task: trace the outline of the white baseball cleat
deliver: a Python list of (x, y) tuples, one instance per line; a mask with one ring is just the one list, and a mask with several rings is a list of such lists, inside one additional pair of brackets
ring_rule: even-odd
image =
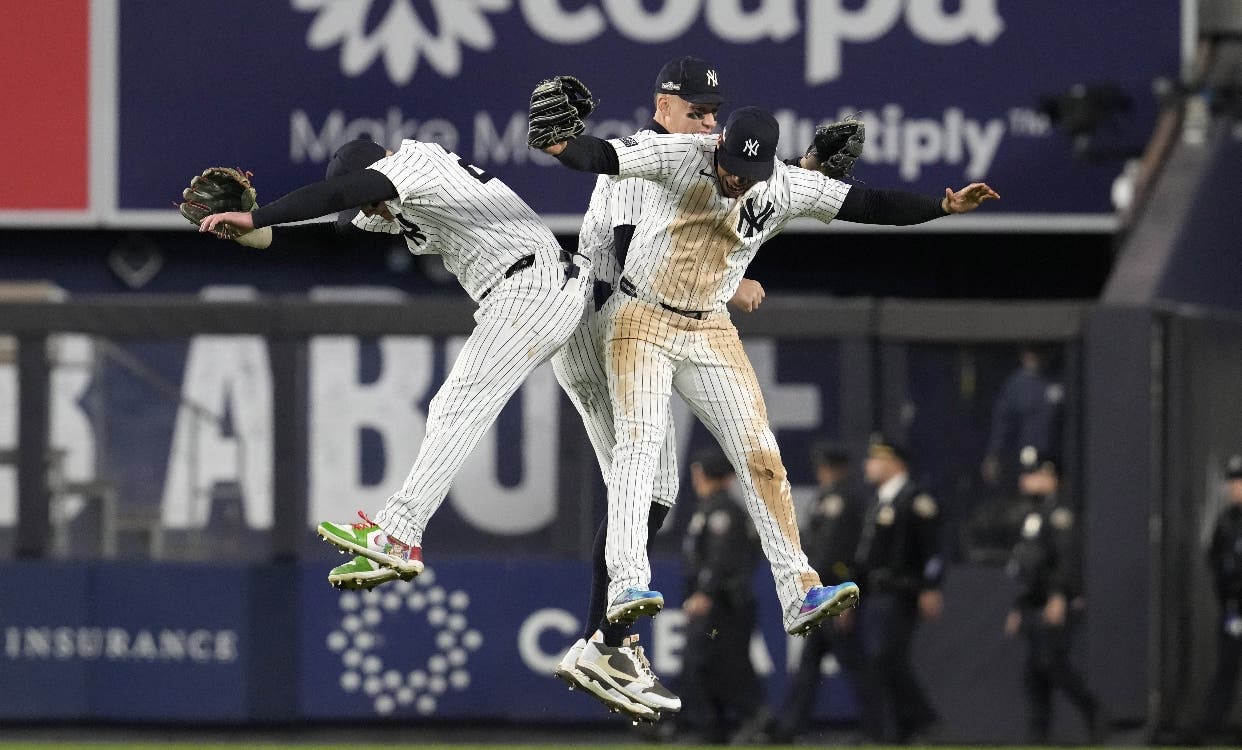
[(641, 704), (657, 712), (676, 712), (681, 710), (681, 699), (663, 686), (652, 670), (638, 641), (638, 634), (630, 635), (620, 647), (611, 647), (604, 644), (602, 633), (598, 631), (585, 644), (575, 666), (589, 678), (617, 691), (630, 701)]
[(568, 684), (570, 690), (581, 689), (596, 698), (611, 710), (625, 714), (634, 721), (653, 722), (660, 718), (659, 713), (646, 705), (629, 700), (620, 691), (592, 679), (577, 667), (577, 662), (588, 641), (584, 639), (578, 639), (554, 669), (554, 675)]

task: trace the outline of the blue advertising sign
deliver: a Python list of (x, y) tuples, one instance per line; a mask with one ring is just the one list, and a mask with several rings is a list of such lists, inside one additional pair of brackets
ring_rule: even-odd
[[(371, 592), (340, 592), (326, 585), (326, 571), (337, 559), (325, 549), (323, 559), (292, 566), (219, 564), (3, 562), (0, 571), (0, 720), (100, 720), (144, 722), (226, 722), (303, 719), (335, 721), (374, 718), (581, 721), (608, 720), (606, 709), (588, 696), (568, 692), (551, 670), (579, 635), (590, 583), (589, 566), (576, 560), (446, 558), (433, 561), (414, 582), (387, 584)], [(781, 627), (770, 573), (765, 566), (754, 578), (761, 626), (752, 642), (751, 657), (764, 682), (767, 700), (775, 705), (796, 662)], [(670, 594), (666, 611), (637, 627), (653, 668), (665, 681), (675, 681), (681, 668), (684, 619), (679, 610), (680, 569), (674, 562), (656, 560), (653, 580)], [(837, 721), (854, 716), (850, 688), (839, 674), (825, 674), (815, 715)], [(270, 696), (277, 691), (289, 697), (288, 706)]]
[(0, 683), (0, 718), (26, 720), (51, 718), (129, 720), (235, 720), (247, 717), (251, 643), (263, 633), (250, 616), (249, 569), (242, 566), (121, 564), (96, 565), (7, 562), (0, 566), (0, 659), (5, 677)]
[[(816, 124), (856, 114), (867, 122), (868, 141), (857, 174), (868, 186), (902, 188), (932, 194), (984, 179), (1002, 194), (1002, 203), (956, 222), (957, 228), (1056, 229), (1093, 216), (1102, 227), (1111, 220), (1110, 184), (1122, 169), (1118, 155), (1145, 143), (1157, 112), (1151, 82), (1179, 71), (1179, 4), (1138, 0), (1121, 11), (1107, 3), (1001, 3), (996, 0), (823, 2), (704, 0), (656, 3), (627, 0), (464, 0), (432, 3), (307, 0), (257, 4), (243, 0), (190, 4), (131, 0), (119, 4), (117, 193), (121, 215), (152, 224), (184, 222), (169, 208), (189, 176), (213, 164), (240, 165), (255, 172), (261, 203), (321, 176), (327, 159), (344, 140), (367, 135), (393, 148), (405, 137), (438, 142), (506, 181), (560, 231), (576, 231), (593, 181), (526, 147), (526, 105), (531, 90), (541, 78), (569, 72), (584, 80), (599, 100), (590, 131), (604, 137), (628, 135), (650, 119), (655, 74), (667, 59), (693, 53), (714, 65), (731, 107), (754, 104), (771, 109), (782, 125), (781, 157), (802, 153)], [(1101, 123), (1103, 158), (1077, 152), (1044, 103), (1079, 86), (1119, 92), (1126, 101)]]
[[(327, 566), (307, 567), (301, 581), (299, 642), (301, 698), (300, 713), (310, 719), (338, 719), (341, 715), (421, 719), (486, 717), (490, 719), (560, 721), (606, 718), (606, 708), (588, 696), (571, 693), (551, 674), (559, 659), (580, 635), (590, 582), (589, 570), (582, 562), (453, 559), (429, 564), (428, 570), (410, 583), (389, 584), (370, 592), (337, 592), (325, 584)], [(676, 563), (655, 563), (653, 580), (666, 594), (667, 607), (657, 618), (640, 621), (637, 631), (655, 673), (673, 685), (681, 672), (684, 618), (679, 610), (680, 571)], [(755, 578), (761, 625), (752, 642), (751, 657), (763, 680), (768, 701), (776, 704), (784, 693), (788, 671), (797, 667), (786, 646), (793, 640), (782, 632), (772, 580), (766, 566)], [(853, 698), (844, 678), (826, 674), (815, 715), (836, 721), (853, 717)]]

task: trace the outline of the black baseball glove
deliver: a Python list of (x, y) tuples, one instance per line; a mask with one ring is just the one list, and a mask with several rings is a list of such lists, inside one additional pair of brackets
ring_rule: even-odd
[(533, 92), (530, 99), (528, 141), (529, 147), (541, 149), (556, 143), (566, 141), (582, 133), (585, 129), (584, 121), (594, 109), (595, 103), (588, 88), (579, 80), (571, 76), (563, 75), (540, 82)]
[(833, 124), (819, 126), (815, 131), (812, 143), (807, 152), (807, 156), (816, 159), (819, 164), (818, 171), (832, 178), (841, 179), (849, 175), (856, 161), (862, 153), (865, 139), (865, 126), (861, 120), (847, 119)]
[(215, 213), (235, 211), (250, 212), (258, 205), (256, 191), (250, 181), (251, 173), (237, 168), (225, 167), (211, 167), (193, 177), (188, 187), (182, 191), (183, 200), (178, 206), (180, 213), (197, 227), (205, 217)]

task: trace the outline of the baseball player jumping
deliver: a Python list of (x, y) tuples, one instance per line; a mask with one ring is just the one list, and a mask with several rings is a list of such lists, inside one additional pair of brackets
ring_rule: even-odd
[(336, 586), (367, 589), (398, 577), (409, 580), (422, 571), (421, 548), (423, 532), (465, 460), (526, 377), (560, 347), (580, 323), (585, 302), (577, 266), (567, 261), (556, 239), (531, 208), (498, 179), (437, 144), (405, 140), (396, 154), (366, 140), (345, 143), (334, 157), (328, 180), (308, 185), (254, 211), (215, 213), (201, 220), (200, 231), (242, 240), (259, 230), (256, 245), (272, 241), (265, 228), (361, 208), (353, 223), (360, 229), (401, 235), (414, 254), (437, 253), (479, 307), (475, 314), (476, 325), (428, 409), (425, 435), (408, 478), (373, 521), (360, 511), (361, 523), (319, 523), (318, 536), (355, 558), (331, 571), (329, 581)]
[[(613, 413), (604, 363), (604, 318), (597, 314), (616, 287), (641, 205), (645, 181), (599, 176), (579, 233), (578, 253), (590, 259), (594, 303), (587, 306), (585, 321), (551, 360), (556, 376), (581, 416), (605, 479), (610, 474), (615, 437)], [(642, 669), (642, 653), (636, 637), (629, 637), (631, 621), (609, 622), (606, 617), (608, 577), (604, 556), (607, 524), (605, 517), (597, 531), (592, 552), (592, 586), (583, 633), (564, 656), (553, 673), (574, 688), (584, 688), (607, 705), (640, 720), (653, 720), (661, 711), (678, 711), (681, 702), (664, 687), (649, 669)], [(701, 59), (686, 56), (669, 61), (660, 70), (654, 89), (653, 119), (639, 132), (705, 134), (713, 132), (723, 97), (715, 68)], [(678, 492), (677, 444), (671, 413), (657, 462), (648, 523), (648, 539), (654, 537), (670, 511)], [(761, 303), (765, 292), (757, 280), (743, 279), (729, 304), (739, 310), (752, 311)], [(606, 657), (595, 643), (623, 656), (625, 676), (601, 666), (600, 660)]]
[(769, 113), (748, 106), (731, 114), (722, 137), (648, 134), (606, 141), (582, 134), (571, 104), (568, 129), (536, 88), (529, 141), (575, 170), (646, 179), (649, 183), (618, 287), (601, 312), (607, 319), (607, 368), (616, 419), (617, 439), (609, 481), (607, 552), (611, 620), (626, 617), (629, 603), (663, 599), (649, 588), (651, 572), (646, 548), (655, 459), (664, 436), (671, 393), (675, 388), (718, 440), (733, 465), (773, 573), (787, 633), (798, 635), (858, 602), (859, 590), (852, 581), (825, 588), (802, 552), (789, 484), (756, 378), (725, 305), (761, 244), (797, 216), (886, 224), (912, 224), (971, 210), (999, 194), (980, 182), (935, 199), (905, 192), (865, 189), (775, 161), (779, 127)]
[[(616, 288), (637, 220), (646, 181), (601, 175), (597, 180), (579, 235), (579, 253), (591, 259), (594, 304), (588, 306), (584, 323), (551, 360), (558, 379), (582, 417), (605, 478), (611, 473), (613, 447), (616, 443), (613, 413), (604, 362), (606, 319), (598, 312)], [(596, 534), (592, 552), (592, 587), (582, 636), (569, 648), (553, 673), (574, 688), (583, 688), (611, 707), (640, 720), (649, 720), (680, 705), (649, 669), (641, 669), (642, 655), (636, 636), (630, 637), (632, 621), (611, 622), (606, 618), (608, 577), (605, 553), (607, 518), (603, 519)], [(672, 59), (661, 68), (655, 82), (653, 118), (639, 133), (707, 134), (715, 130), (719, 109), (725, 100), (716, 68), (704, 60), (689, 55)], [(648, 521), (648, 542), (659, 531), (678, 494), (677, 444), (671, 413), (656, 469)], [(749, 313), (760, 305), (765, 294), (760, 282), (743, 277), (728, 306)], [(600, 665), (612, 654), (620, 654), (627, 673), (624, 677)]]

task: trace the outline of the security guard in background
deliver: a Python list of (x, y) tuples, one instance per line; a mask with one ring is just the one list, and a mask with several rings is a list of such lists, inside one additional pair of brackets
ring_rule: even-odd
[(1007, 569), (1020, 585), (1020, 592), (1005, 622), (1004, 633), (1009, 639), (1020, 633), (1027, 642), (1028, 650), (1024, 670), (1024, 687), (1028, 702), (1030, 731), (1034, 742), (1042, 744), (1048, 740), (1054, 689), (1062, 690), (1082, 714), (1093, 744), (1098, 743), (1102, 729), (1098, 702), (1071, 661), (1072, 638), (1083, 608), (1081, 585), (1080, 551), (1077, 543), (1074, 513), (1058, 498), (1059, 474), (1056, 461), (1028, 445), (1021, 450), (1019, 484), (1024, 510), (1018, 536)]
[(859, 680), (860, 722), (865, 734), (875, 742), (907, 742), (927, 736), (940, 721), (913, 671), (910, 659), (911, 641), (920, 619), (937, 620), (944, 609), (940, 586), (945, 571), (939, 536), (939, 510), (934, 499), (914, 485), (909, 474), (909, 453), (899, 444), (877, 436), (872, 439), (865, 465), (865, 477), (875, 489), (862, 528), (856, 559), (859, 581), (866, 581), (859, 614), (865, 667)]
[(683, 568), (685, 576), (685, 597), (682, 608), (687, 618), (684, 631), (686, 640), (680, 686), (684, 709), (676, 716), (677, 729), (712, 744), (731, 740), (746, 743), (762, 731), (769, 719), (761, 684), (750, 660), (750, 640), (757, 624), (757, 605), (753, 590), (754, 571), (763, 554), (756, 532), (745, 509), (728, 491), (736, 475), (727, 458), (717, 450), (699, 454), (690, 464), (691, 482), (699, 502), (683, 539)]
[[(802, 540), (811, 565), (819, 573), (825, 586), (855, 580), (854, 554), (858, 544), (864, 510), (862, 499), (851, 475), (850, 454), (842, 448), (826, 444), (818, 444), (811, 449), (811, 457), (819, 492), (817, 500), (811, 509)], [(846, 674), (855, 680), (861, 665), (861, 647), (853, 611), (848, 611), (820, 628), (812, 629), (802, 641), (802, 649), (798, 668), (780, 711), (769, 732), (769, 740), (784, 743), (791, 742), (807, 728), (821, 679), (821, 661), (830, 652)]]
[(1208, 550), (1208, 562), (1220, 608), (1217, 633), (1216, 670), (1205, 701), (1205, 708), (1200, 727), (1201, 738), (1211, 741), (1222, 730), (1225, 718), (1233, 701), (1242, 661), (1242, 455), (1234, 455), (1227, 461), (1226, 474), (1228, 505), (1218, 516)]

